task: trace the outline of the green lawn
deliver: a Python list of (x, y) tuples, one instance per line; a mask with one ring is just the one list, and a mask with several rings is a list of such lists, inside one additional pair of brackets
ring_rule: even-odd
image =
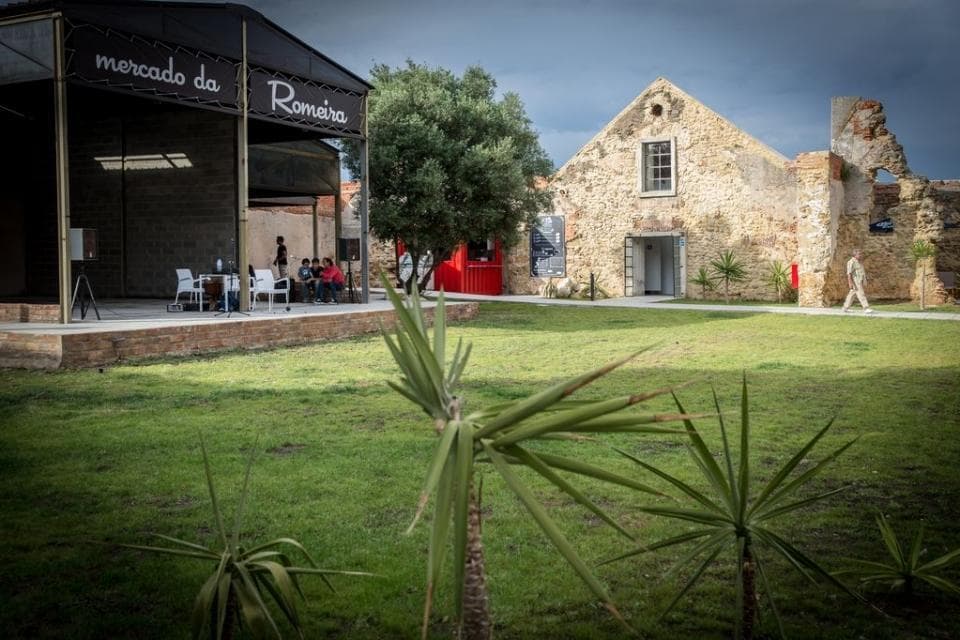
[[(424, 414), (385, 387), (396, 369), (381, 339), (372, 337), (300, 348), (71, 372), (0, 371), (0, 541), (6, 551), (0, 575), (0, 627), (5, 638), (152, 639), (187, 638), (193, 597), (210, 567), (94, 544), (98, 541), (145, 543), (149, 531), (213, 544), (214, 532), (196, 431), (203, 429), (222, 500), (231, 509), (242, 479), (245, 455), (259, 436), (246, 531), (252, 542), (287, 535), (300, 539), (324, 567), (371, 570), (378, 578), (335, 579), (336, 594), (307, 581), (306, 638), (334, 637), (366, 640), (419, 637), (427, 532), (423, 524), (406, 536), (435, 436)], [(484, 304), (477, 320), (451, 326), (450, 334), (474, 342), (473, 358), (464, 377), (468, 408), (517, 397), (648, 344), (652, 349), (587, 392), (609, 395), (700, 379), (679, 393), (690, 411), (711, 409), (711, 383), (733, 422), (743, 370), (750, 380), (755, 471), (764, 476), (786, 460), (835, 414), (835, 427), (804, 463), (805, 467), (855, 435), (862, 437), (810, 490), (848, 487), (839, 495), (782, 521), (777, 530), (832, 570), (846, 557), (882, 558), (873, 514), (882, 509), (903, 537), (924, 521), (929, 558), (960, 546), (960, 433), (960, 323), (850, 317), (813, 317), (742, 313)], [(498, 638), (621, 638), (623, 629), (599, 606), (492, 472), (483, 485), (487, 563)], [(888, 619), (826, 586), (814, 587), (782, 563), (772, 562), (774, 594), (791, 638), (888, 639), (950, 638), (960, 629), (960, 601), (927, 591), (910, 601), (879, 597)], [(657, 616), (683, 582), (660, 577), (683, 550), (675, 547), (596, 570), (631, 623), (648, 639), (730, 638), (734, 608), (733, 565), (727, 558), (662, 621)], [(593, 564), (626, 549), (624, 539), (581, 508), (540, 483), (540, 496), (584, 558)], [(579, 484), (645, 542), (682, 532), (683, 526), (641, 514), (632, 508), (649, 500), (597, 484)], [(677, 437), (616, 437), (611, 443), (690, 480), (697, 472)], [(554, 444), (556, 448), (656, 484), (602, 443)], [(450, 585), (443, 585), (430, 637), (449, 638)], [(775, 624), (764, 608), (760, 637), (774, 637)], [(716, 425), (707, 419), (701, 428), (719, 452)], [(670, 410), (666, 397), (653, 405)]]
[[(919, 304), (910, 302), (890, 301), (885, 300), (870, 304), (874, 309), (880, 311), (915, 312), (921, 311)], [(728, 304), (732, 306), (759, 306), (782, 307), (797, 307), (797, 302), (782, 302), (755, 300), (748, 300), (732, 299)], [(722, 298), (699, 299), (689, 298), (678, 298), (662, 301), (671, 304), (707, 305), (726, 304)], [(960, 313), (960, 304), (946, 303), (939, 305), (927, 305), (924, 311), (928, 312), (949, 313)], [(859, 303), (855, 301), (853, 309), (856, 313), (862, 310)], [(840, 309), (839, 304), (834, 307)]]

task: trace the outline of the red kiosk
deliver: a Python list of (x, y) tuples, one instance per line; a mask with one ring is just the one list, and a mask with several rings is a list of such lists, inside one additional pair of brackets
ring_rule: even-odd
[[(488, 240), (460, 245), (452, 254), (450, 258), (440, 263), (436, 268), (433, 275), (435, 291), (442, 289), (447, 292), (470, 293), (484, 295), (501, 295), (503, 290), (503, 253), (499, 240)], [(396, 251), (398, 262), (406, 250), (402, 241), (396, 241)]]
[(448, 260), (442, 262), (435, 271), (435, 288), (450, 292), (456, 292), (486, 295), (501, 295), (503, 290), (503, 257), (500, 242), (495, 240), (479, 241), (459, 246)]

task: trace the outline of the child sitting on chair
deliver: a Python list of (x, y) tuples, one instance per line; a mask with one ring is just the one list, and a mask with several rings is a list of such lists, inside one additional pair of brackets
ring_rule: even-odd
[(299, 268), (297, 273), (301, 289), (301, 300), (304, 302), (310, 301), (309, 294), (310, 285), (313, 279), (313, 273), (310, 267), (310, 261), (308, 258), (304, 258), (301, 263), (301, 267)]

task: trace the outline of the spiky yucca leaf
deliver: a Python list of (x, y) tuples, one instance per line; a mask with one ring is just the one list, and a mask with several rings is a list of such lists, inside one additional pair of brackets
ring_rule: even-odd
[[(233, 606), (239, 610), (242, 622), (258, 638), (282, 638), (281, 632), (267, 602), (277, 607), (300, 638), (304, 637), (296, 605), (296, 595), (305, 598), (296, 575), (319, 575), (330, 588), (329, 575), (371, 576), (367, 572), (320, 569), (301, 543), (292, 538), (283, 537), (246, 549), (241, 545), (240, 533), (249, 490), (249, 481), (257, 447), (255, 442), (247, 462), (242, 489), (232, 532), (228, 531), (223, 524), (225, 520), (217, 496), (205, 443), (201, 434), (200, 439), (206, 480), (222, 549), (218, 550), (162, 534), (152, 534), (176, 547), (123, 544), (117, 546), (154, 553), (205, 560), (216, 563), (214, 571), (203, 584), (195, 599), (191, 620), (192, 638), (222, 638), (227, 628), (235, 622)], [(301, 553), (310, 566), (304, 567), (293, 565), (285, 548), (291, 548)]]
[(464, 582), (468, 515), (475, 463), (490, 463), (560, 554), (616, 618), (623, 620), (604, 588), (512, 466), (525, 466), (628, 537), (628, 532), (558, 472), (572, 473), (656, 494), (654, 489), (631, 479), (573, 459), (534, 452), (528, 445), (540, 440), (608, 433), (685, 433), (651, 425), (694, 418), (686, 414), (641, 414), (627, 409), (673, 390), (668, 388), (611, 399), (588, 401), (571, 400), (570, 396), (636, 357), (640, 352), (560, 382), (528, 397), (461, 415), (462, 401), (455, 391), (471, 348), (459, 341), (453, 359), (448, 363), (442, 351), (447, 343), (443, 296), (438, 297), (431, 338), (416, 289), (405, 301), (382, 276), (382, 282), (397, 314), (395, 339), (383, 329), (384, 337), (403, 377), (389, 385), (434, 417), (440, 437), (429, 464), (410, 531), (416, 525), (430, 500), (435, 495), (427, 561), (427, 584), (422, 632), (425, 638), (435, 593), (452, 529), (456, 617), (462, 619), (464, 602), (459, 588)]
[(851, 575), (857, 578), (861, 587), (867, 587), (879, 584), (888, 586), (890, 590), (911, 593), (918, 581), (922, 581), (943, 592), (960, 595), (960, 586), (938, 575), (944, 569), (960, 561), (960, 547), (921, 565), (920, 560), (924, 551), (923, 544), (924, 524), (920, 525), (909, 549), (905, 551), (892, 527), (883, 514), (877, 514), (876, 521), (889, 556), (887, 562), (877, 562), (854, 559), (847, 559), (856, 566), (839, 571), (833, 575)]
[[(763, 565), (753, 548), (766, 547), (771, 549), (812, 582), (823, 579), (853, 596), (858, 597), (818, 564), (767, 527), (779, 516), (822, 500), (840, 491), (843, 487), (787, 502), (794, 495), (831, 462), (854, 443), (855, 439), (839, 447), (807, 471), (791, 478), (798, 465), (830, 428), (832, 420), (822, 429), (768, 481), (756, 490), (749, 460), (751, 441), (748, 387), (745, 375), (741, 390), (739, 455), (736, 459), (728, 441), (725, 423), (714, 393), (722, 441), (722, 465), (716, 461), (712, 452), (690, 419), (684, 420), (689, 443), (688, 449), (710, 491), (700, 489), (623, 451), (622, 455), (679, 490), (684, 498), (694, 504), (688, 508), (646, 506), (637, 508), (642, 512), (696, 524), (695, 530), (649, 545), (639, 546), (608, 560), (604, 564), (662, 548), (693, 542), (698, 544), (677, 562), (672, 573), (697, 563), (694, 572), (665, 610), (665, 616), (693, 586), (724, 549), (737, 548), (736, 601), (746, 617), (751, 594), (744, 594), (745, 566), (748, 562), (757, 569), (765, 589), (769, 590)], [(782, 633), (779, 613), (771, 596), (773, 614)], [(739, 637), (742, 627), (753, 621), (738, 619), (736, 632)], [(675, 398), (679, 412), (685, 414), (682, 404)]]

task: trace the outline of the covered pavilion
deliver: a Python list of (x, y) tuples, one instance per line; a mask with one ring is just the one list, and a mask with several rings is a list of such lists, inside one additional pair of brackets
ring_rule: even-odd
[[(371, 85), (247, 6), (233, 4), (144, 1), (43, 0), (0, 7), (0, 137), (5, 143), (0, 159), (0, 318), (70, 323), (77, 276), (85, 272), (98, 298), (174, 298), (176, 267), (211, 272), (218, 257), (227, 269), (245, 274), (249, 259), (248, 213), (250, 204), (340, 194), (339, 150), (330, 140), (358, 144), (362, 168), (360, 198), (360, 302), (368, 302), (367, 260), (368, 205), (366, 106)], [(313, 229), (314, 255), (321, 254), (315, 211)], [(240, 286), (240, 308), (248, 307), (249, 290)]]

